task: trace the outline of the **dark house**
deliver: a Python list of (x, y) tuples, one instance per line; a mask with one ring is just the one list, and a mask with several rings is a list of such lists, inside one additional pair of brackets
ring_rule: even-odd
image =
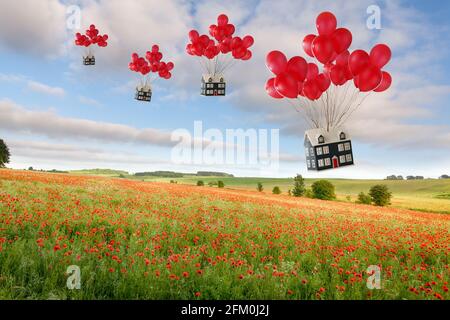
[(202, 80), (201, 91), (201, 95), (208, 96), (225, 96), (226, 90), (226, 84), (223, 75), (215, 75), (205, 74), (207, 75), (203, 75)]
[(91, 55), (87, 55), (89, 56), (84, 56), (83, 59), (83, 64), (87, 66), (95, 65), (95, 56)]
[(144, 85), (146, 86), (140, 86), (136, 87), (136, 91), (135, 98), (136, 100), (145, 102), (149, 102), (151, 101), (152, 93), (151, 87), (148, 85)]
[(304, 143), (306, 157), (306, 161), (308, 170), (313, 170), (318, 171), (337, 168), (354, 164), (351, 140), (347, 132), (341, 128), (337, 128), (327, 132), (325, 129), (314, 129), (306, 131)]

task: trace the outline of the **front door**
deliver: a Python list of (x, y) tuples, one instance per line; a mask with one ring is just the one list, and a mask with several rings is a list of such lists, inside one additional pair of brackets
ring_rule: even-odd
[(339, 162), (337, 157), (336, 156), (332, 158), (333, 164), (333, 168), (339, 168)]

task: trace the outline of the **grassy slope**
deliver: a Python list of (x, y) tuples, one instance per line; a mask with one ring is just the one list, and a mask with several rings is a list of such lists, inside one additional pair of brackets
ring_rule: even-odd
[[(350, 201), (355, 201), (359, 192), (368, 192), (371, 186), (378, 184), (386, 184), (393, 193), (392, 205), (398, 207), (419, 210), (450, 213), (450, 200), (447, 198), (440, 199), (436, 197), (439, 195), (450, 193), (450, 180), (428, 180), (406, 181), (368, 180), (332, 179), (328, 179), (335, 185), (339, 200), (348, 201), (346, 196), (350, 196)], [(204, 177), (164, 178), (156, 178), (146, 177), (144, 181), (155, 181), (168, 182), (175, 179), (178, 183), (189, 184), (195, 184), (199, 180), (203, 180), (206, 184), (211, 181), (215, 181), (219, 180), (224, 181), (227, 188), (255, 190), (258, 182), (263, 183), (265, 192), (271, 192), (274, 186), (279, 186), (284, 193), (292, 188), (293, 180), (285, 178), (246, 178)], [(306, 179), (306, 183), (309, 187), (316, 179)]]

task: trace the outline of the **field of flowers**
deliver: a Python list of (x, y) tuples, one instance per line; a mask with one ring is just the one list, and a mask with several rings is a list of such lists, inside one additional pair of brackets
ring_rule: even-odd
[[(93, 177), (87, 177), (6, 170), (0, 170), (0, 298), (5, 299), (322, 299), (449, 299), (450, 254), (450, 215), (415, 212), (406, 210), (261, 194), (256, 192)], [(68, 290), (66, 269), (71, 265), (79, 266), (81, 273), (81, 290)], [(367, 269), (371, 264), (381, 267), (381, 289), (370, 290), (367, 286)]]

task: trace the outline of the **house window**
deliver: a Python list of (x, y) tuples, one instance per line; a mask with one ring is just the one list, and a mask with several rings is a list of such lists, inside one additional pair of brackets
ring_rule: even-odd
[(347, 162), (352, 162), (352, 155), (351, 154), (347, 154), (346, 157)]
[(340, 135), (340, 140), (345, 140), (346, 138), (346, 134), (343, 132), (341, 132)]
[(310, 168), (311, 166), (311, 161), (309, 160), (307, 160), (307, 167)]
[(224, 79), (222, 78), (220, 78), (220, 82), (224, 82)]
[(330, 166), (331, 164), (331, 159), (329, 158), (325, 158), (325, 166)]
[(311, 161), (312, 165), (312, 168), (316, 168), (316, 164), (315, 161)]
[(319, 168), (324, 166), (324, 162), (323, 159), (319, 159), (318, 162), (318, 164)]
[(340, 158), (340, 163), (342, 164), (346, 162), (346, 157), (344, 155), (340, 156), (339, 160)]
[(323, 153), (324, 155), (329, 154), (329, 146), (325, 146), (321, 149), (323, 149)]
[(344, 144), (339, 144), (338, 146), (338, 150), (339, 152), (343, 152), (344, 150)]
[(310, 148), (310, 156), (314, 157), (312, 156), (314, 156), (314, 152), (313, 148)]
[(318, 155), (322, 155), (322, 149), (323, 148), (319, 147), (317, 148), (316, 149), (316, 154)]
[(309, 148), (305, 148), (305, 153), (308, 158), (309, 155)]
[(318, 138), (318, 143), (321, 144), (325, 142), (325, 140), (323, 136), (321, 134)]
[(213, 81), (211, 77), (210, 79), (209, 77), (208, 82), (212, 82)]
[(345, 145), (345, 151), (347, 151), (351, 150), (351, 146), (349, 142), (345, 143), (344, 147)]

